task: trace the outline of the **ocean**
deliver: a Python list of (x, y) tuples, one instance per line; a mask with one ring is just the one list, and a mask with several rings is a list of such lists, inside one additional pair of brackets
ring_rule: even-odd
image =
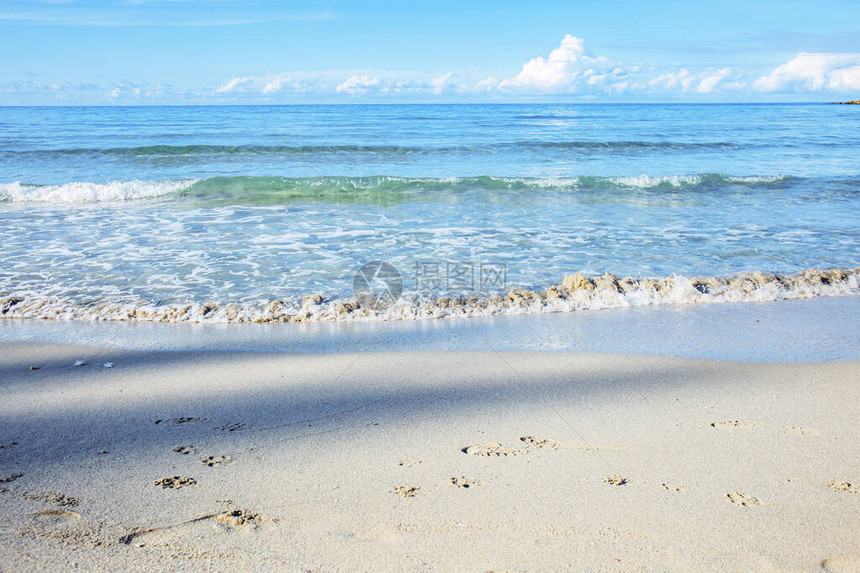
[(146, 107), (0, 107), (0, 313), (1, 317), (164, 322), (269, 322), (359, 321), (559, 312), (618, 307), (775, 300), (860, 295), (860, 108), (821, 104), (526, 104), (518, 105), (430, 105)]

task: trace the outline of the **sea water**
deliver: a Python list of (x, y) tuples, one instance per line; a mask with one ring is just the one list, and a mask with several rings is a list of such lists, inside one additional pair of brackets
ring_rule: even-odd
[(661, 105), (525, 104), (515, 105), (220, 106), (214, 107), (0, 107), (0, 314), (5, 317), (191, 322), (362, 320), (545, 312), (643, 305), (762, 300), (860, 294), (860, 108), (814, 104)]

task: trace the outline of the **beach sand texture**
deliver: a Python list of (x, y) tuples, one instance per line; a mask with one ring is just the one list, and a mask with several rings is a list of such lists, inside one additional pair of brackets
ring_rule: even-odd
[(860, 571), (860, 368), (856, 362), (787, 365), (734, 363), (662, 357), (534, 353), (454, 352), (293, 355), (283, 353), (139, 352), (29, 344), (3, 344), (0, 363), (0, 570), (5, 571), (85, 570), (296, 571), (840, 571)]

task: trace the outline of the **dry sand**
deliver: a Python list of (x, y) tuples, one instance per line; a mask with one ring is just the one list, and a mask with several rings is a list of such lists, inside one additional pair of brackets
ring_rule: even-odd
[(27, 344), (2, 344), (0, 354), (0, 567), (4, 571), (84, 570), (295, 571), (860, 571), (860, 364), (853, 362), (783, 365), (610, 355), (472, 352), (310, 355), (198, 352), (135, 352)]

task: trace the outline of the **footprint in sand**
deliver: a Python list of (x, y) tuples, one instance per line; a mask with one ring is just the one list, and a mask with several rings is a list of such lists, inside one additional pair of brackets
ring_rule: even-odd
[(748, 430), (763, 425), (763, 422), (743, 420), (724, 420), (711, 423), (710, 426), (714, 428), (720, 429), (743, 430)]
[(461, 451), (469, 455), (489, 457), (501, 457), (514, 456), (526, 453), (528, 450), (524, 448), (517, 449), (505, 448), (499, 443), (488, 443), (490, 444), (474, 445), (462, 449)]
[(208, 421), (212, 421), (211, 418), (191, 417), (177, 417), (179, 418), (162, 419), (158, 419), (154, 421), (155, 424), (176, 425), (180, 425), (204, 422)]
[(34, 518), (47, 522), (56, 523), (62, 523), (64, 522), (80, 520), (81, 518), (80, 514), (73, 511), (61, 509), (54, 510), (46, 510), (40, 511), (34, 514)]
[(234, 509), (219, 514), (214, 517), (215, 521), (224, 526), (230, 528), (249, 527), (256, 528), (259, 524), (261, 520), (260, 515), (244, 509)]
[(46, 502), (58, 507), (75, 507), (80, 504), (78, 499), (61, 493), (48, 491), (43, 491), (39, 492), (25, 492), (21, 494), (21, 497), (28, 500)]
[(243, 423), (232, 423), (230, 424), (226, 424), (215, 428), (216, 430), (230, 432), (241, 430), (247, 428), (247, 424)]
[(14, 473), (4, 478), (0, 479), (0, 484), (10, 483), (13, 482), (23, 476), (23, 474), (21, 473)]
[(843, 555), (835, 556), (824, 559), (821, 563), (821, 568), (828, 573), (856, 573), (860, 572), (860, 554), (853, 555)]
[(191, 445), (184, 445), (180, 446), (174, 447), (172, 451), (180, 454), (187, 455), (196, 453), (196, 448)]
[(498, 443), (492, 443), (468, 446), (460, 450), (469, 455), (489, 457), (503, 457), (520, 455), (536, 449), (544, 449), (555, 450), (561, 448), (562, 444), (551, 440), (538, 438), (531, 436), (524, 436), (519, 439), (526, 445), (521, 448), (507, 448)]
[(544, 450), (575, 449), (587, 451), (614, 450), (623, 450), (630, 449), (629, 445), (615, 444), (576, 444), (559, 442), (548, 439), (539, 438), (532, 436), (524, 436), (519, 439), (525, 446), (520, 448), (506, 448), (498, 443), (494, 443), (475, 445), (464, 448), (460, 451), (470, 455), (492, 457), (503, 457), (520, 455), (536, 450)]
[(75, 511), (61, 508), (44, 510), (30, 514), (30, 522), (23, 524), (17, 533), (29, 539), (36, 538), (58, 543), (69, 549), (86, 548), (102, 550), (115, 544), (115, 538), (110, 529), (114, 526), (100, 521), (91, 521)]
[(762, 505), (762, 502), (756, 498), (739, 492), (734, 492), (726, 494), (727, 501), (743, 507), (750, 507)]
[(797, 426), (785, 426), (784, 428), (786, 434), (794, 436), (814, 436), (819, 434), (818, 430), (812, 428)]
[(519, 439), (528, 447), (538, 449), (544, 449), (557, 450), (563, 445), (552, 440), (538, 438), (531, 436), (524, 436)]
[(397, 485), (393, 487), (392, 492), (404, 497), (409, 498), (415, 497), (420, 489), (419, 487), (402, 485)]
[[(177, 524), (150, 528), (137, 528), (125, 529), (129, 532), (118, 539), (121, 544), (130, 545), (146, 536), (175, 530), (179, 531), (213, 521), (224, 529), (230, 530), (243, 529), (256, 529), (263, 522), (260, 515), (245, 509), (234, 509), (223, 512), (207, 514), (187, 520)], [(137, 547), (143, 547), (146, 543), (138, 542)]]
[(567, 449), (574, 449), (586, 451), (614, 451), (631, 449), (631, 446), (622, 444), (579, 444), (553, 441), (555, 440), (538, 438), (531, 436), (524, 436), (519, 439), (525, 444), (527, 448), (534, 449), (556, 450), (564, 448)]
[(452, 477), (448, 480), (451, 484), (456, 486), (459, 488), (468, 489), (481, 483), (477, 480), (473, 479), (462, 476), (457, 477)]
[(229, 456), (217, 455), (211, 455), (201, 459), (201, 463), (209, 467), (213, 467), (218, 466), (225, 465), (233, 463), (233, 459)]
[(829, 481), (824, 484), (833, 489), (838, 491), (842, 491), (854, 493), (860, 493), (860, 489), (854, 484), (850, 482), (845, 481), (841, 482)]
[(630, 482), (628, 479), (616, 474), (614, 474), (603, 478), (603, 482), (616, 486), (621, 486), (625, 485)]
[(166, 477), (155, 480), (154, 485), (160, 486), (165, 489), (177, 489), (188, 486), (195, 486), (197, 483), (195, 479), (190, 477), (173, 476), (171, 477)]

